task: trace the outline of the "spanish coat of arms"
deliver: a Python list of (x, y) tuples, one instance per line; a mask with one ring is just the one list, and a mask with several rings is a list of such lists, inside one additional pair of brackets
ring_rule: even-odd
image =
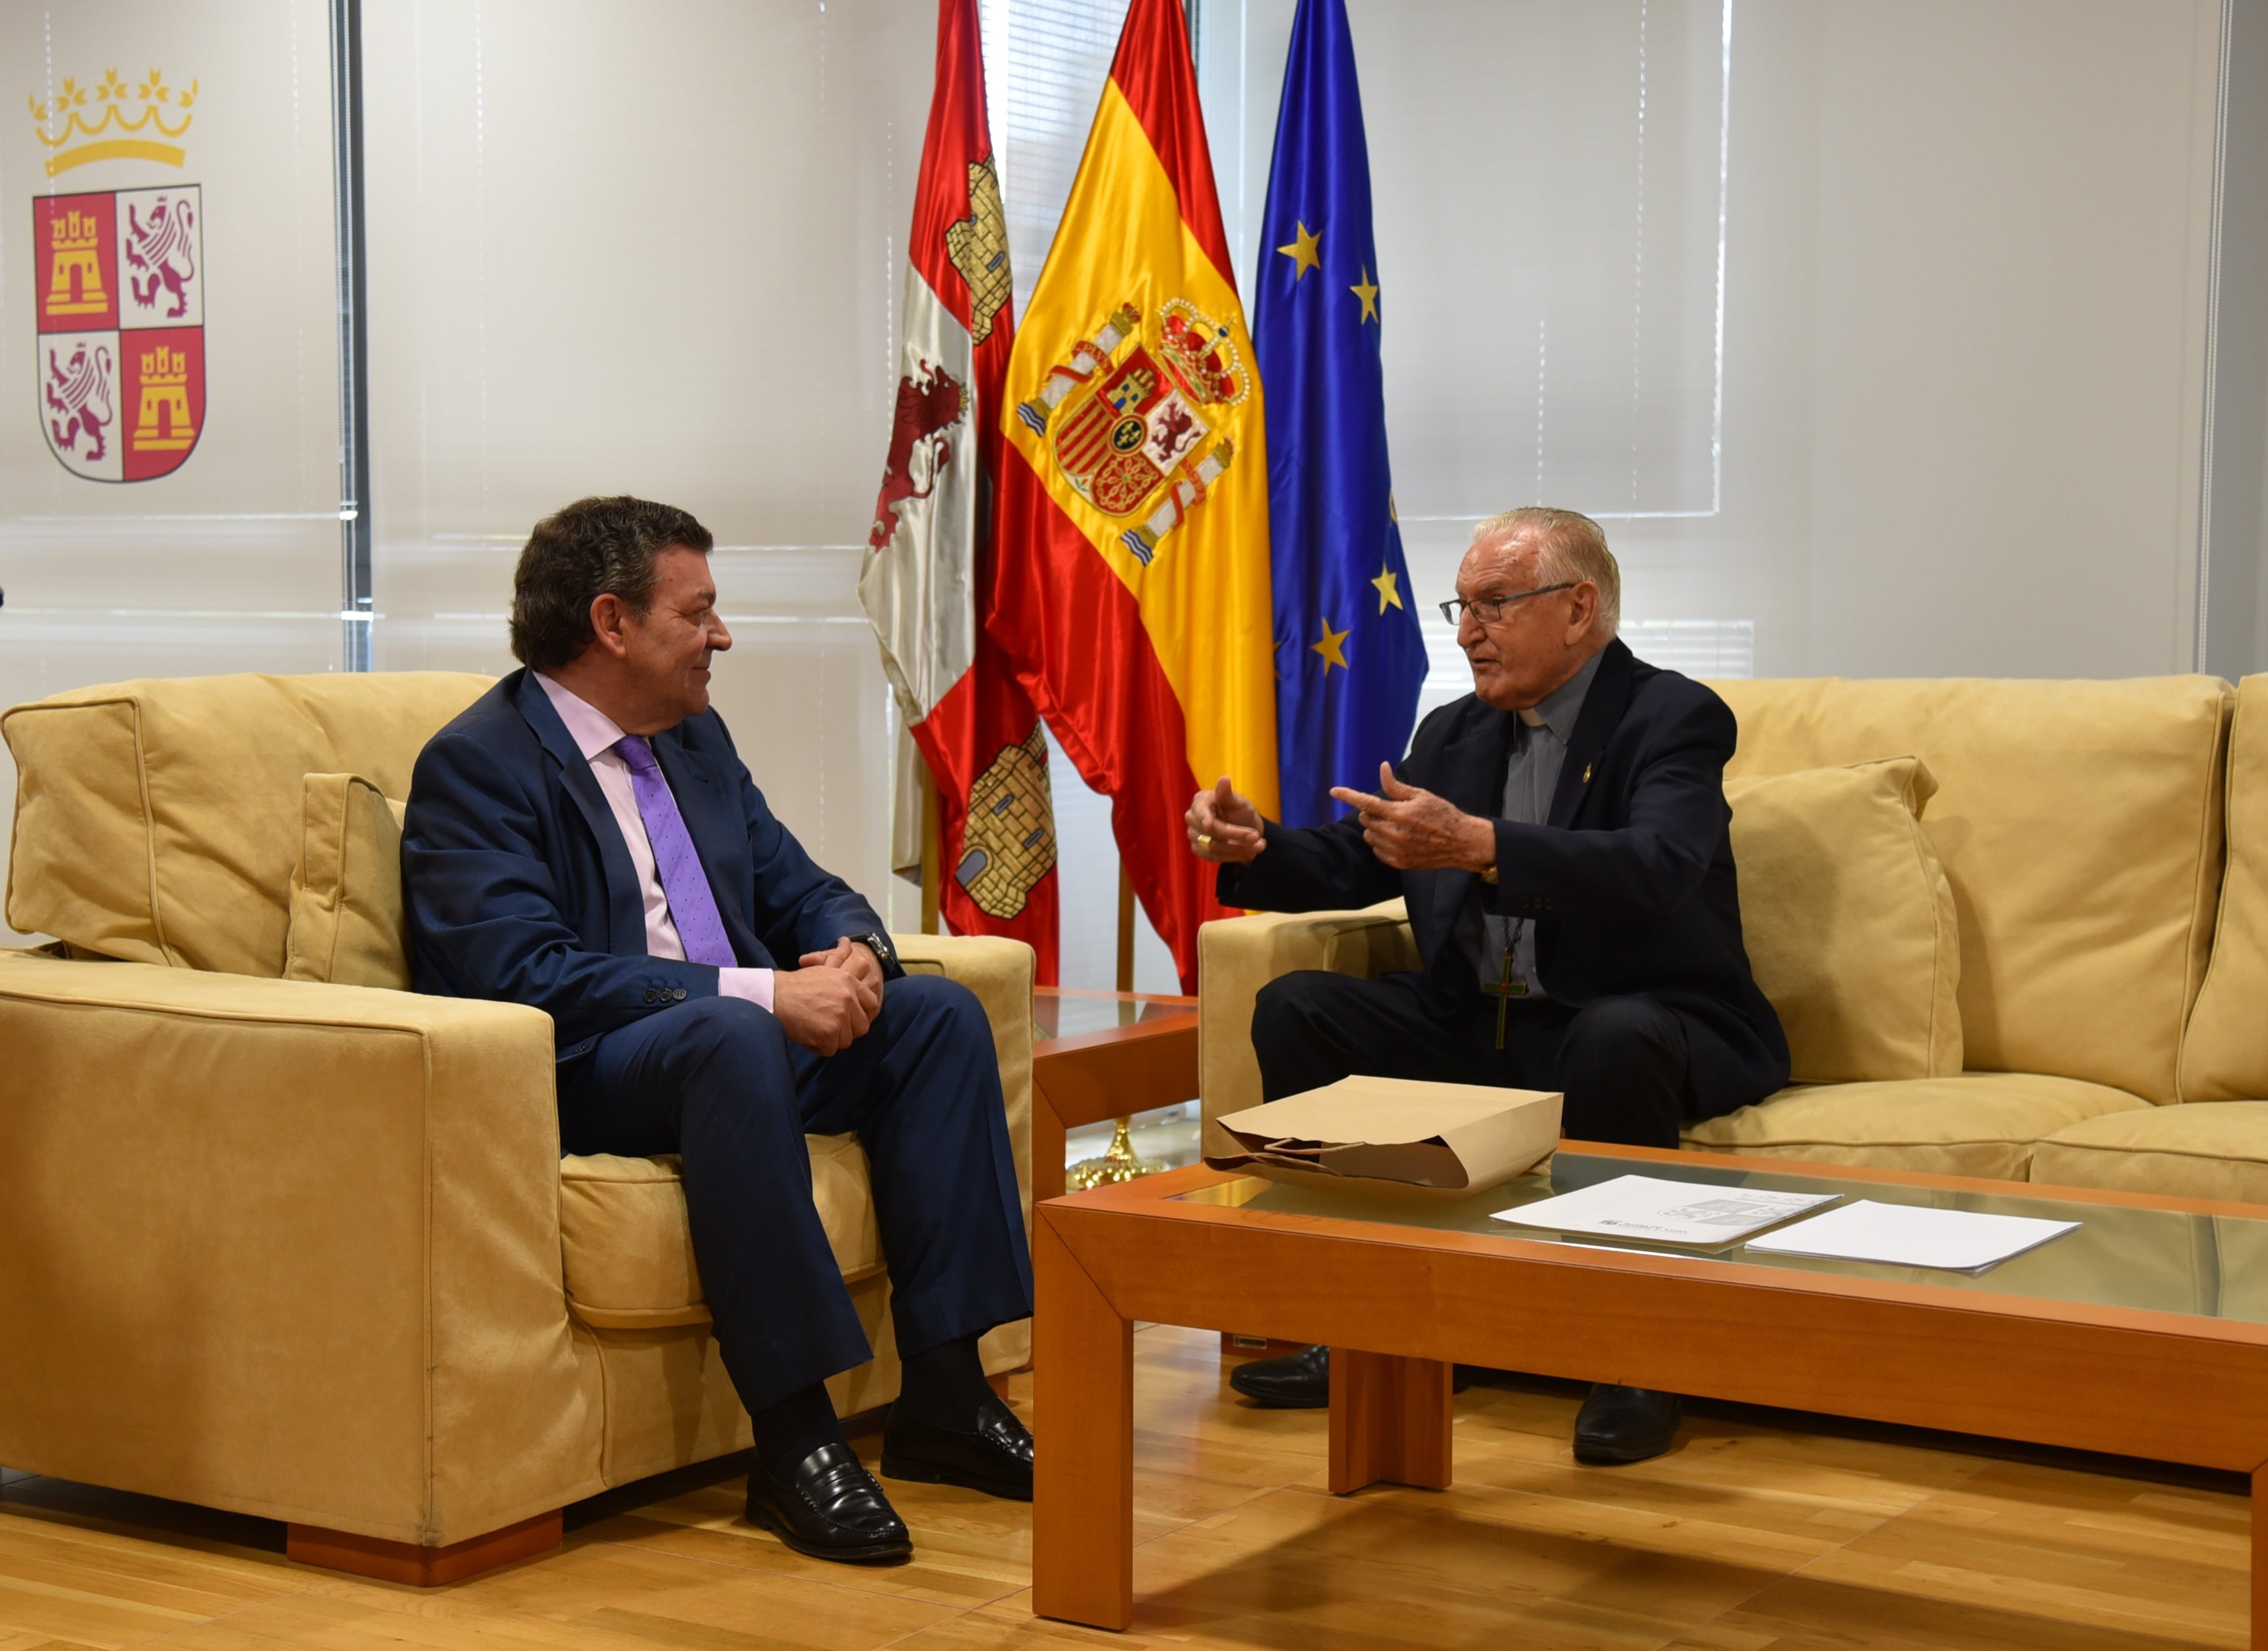
[(193, 185), (40, 197), (33, 201), (34, 306), (37, 327), (35, 392), (42, 430), (56, 459), (75, 474), (102, 482), (138, 482), (167, 475), (185, 462), (201, 436), (206, 415), (201, 190)]
[[(1189, 301), (1175, 298), (1160, 306), (1155, 342), (1139, 339), (1143, 317), (1131, 305), (1123, 306), (1053, 371), (1039, 395), (1019, 405), (1018, 416), (1035, 434), (1045, 437), (1053, 426), (1052, 448), (1057, 466), (1072, 488), (1106, 516), (1141, 519), (1120, 534), (1121, 545), (1146, 566), (1161, 542), (1203, 500), (1234, 457), (1234, 444), (1226, 437), (1205, 447), (1220, 414), (1247, 400), (1252, 385), (1228, 326), (1212, 320)], [(1130, 338), (1136, 341), (1122, 357), (1117, 352)]]

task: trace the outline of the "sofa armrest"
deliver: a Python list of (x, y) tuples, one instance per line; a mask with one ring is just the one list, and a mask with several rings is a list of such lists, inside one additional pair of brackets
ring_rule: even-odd
[(0, 1318), (11, 1352), (0, 1363), (0, 1463), (121, 1488), (423, 1545), (447, 1544), (546, 1511), (600, 1489), (600, 1397), (596, 1364), (579, 1359), (564, 1305), (558, 1224), (558, 1145), (549, 1018), (534, 1009), (385, 991), (18, 953), (0, 964)]
[(1028, 1232), (1031, 1215), (1031, 1128), (1034, 989), (1036, 955), (1026, 943), (1001, 937), (892, 934), (891, 942), (909, 971), (939, 972), (969, 988), (983, 1006), (992, 1027), (1022, 1205)]
[(1321, 969), (1368, 978), (1421, 966), (1403, 902), (1397, 899), (1360, 910), (1286, 914), (1258, 913), (1207, 923), (1200, 930), (1200, 1082), (1205, 1153), (1226, 1153), (1233, 1146), (1214, 1122), (1219, 1117), (1262, 1102), (1260, 1071), (1249, 1034), (1254, 1009), (1260, 988), (1279, 976), (1299, 969)]

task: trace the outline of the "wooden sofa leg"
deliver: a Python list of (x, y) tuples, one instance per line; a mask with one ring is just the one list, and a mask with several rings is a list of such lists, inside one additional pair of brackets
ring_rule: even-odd
[(287, 1555), (291, 1560), (364, 1577), (416, 1587), (438, 1587), (561, 1546), (563, 1537), (562, 1512), (555, 1510), (512, 1525), (443, 1547), (426, 1547), (298, 1523), (287, 1527)]

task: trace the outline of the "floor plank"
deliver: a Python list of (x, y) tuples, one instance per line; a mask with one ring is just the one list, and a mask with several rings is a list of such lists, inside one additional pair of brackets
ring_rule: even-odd
[[(2249, 1588), (2250, 1505), (2220, 1480), (1770, 1412), (1701, 1406), (1668, 1456), (1618, 1470), (1580, 1467), (1567, 1446), (1578, 1389), (1520, 1378), (1485, 1378), (1456, 1399), (1456, 1485), (1444, 1493), (1381, 1485), (1343, 1500), (1326, 1494), (1323, 1416), (1253, 1410), (1233, 1397), (1213, 1334), (1146, 1326), (1137, 1335), (1137, 1622), (1128, 1635), (1103, 1635), (1029, 1615), (1030, 1508), (940, 1486), (888, 1485), (917, 1538), (917, 1563), (873, 1572), (804, 1559), (740, 1518), (745, 1487), (732, 1462), (625, 1489), (573, 1511), (562, 1550), (442, 1590), (398, 1588), (291, 1565), (272, 1523), (14, 1473), (0, 1476), (0, 1651), (846, 1651), (1183, 1647), (1259, 1651), (1512, 1646), (1561, 1651), (2149, 1651), (2243, 1645)], [(1045, 1443), (1025, 1375), (1011, 1392)]]

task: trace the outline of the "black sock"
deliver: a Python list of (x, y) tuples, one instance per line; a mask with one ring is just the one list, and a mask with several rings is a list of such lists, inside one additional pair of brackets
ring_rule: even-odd
[(995, 1397), (983, 1370), (975, 1335), (939, 1345), (904, 1359), (899, 1404), (917, 1419), (963, 1432), (975, 1432), (979, 1407), (986, 1397)]
[(823, 1383), (814, 1383), (751, 1415), (755, 1449), (764, 1466), (777, 1478), (785, 1480), (809, 1455), (826, 1445), (847, 1442)]

